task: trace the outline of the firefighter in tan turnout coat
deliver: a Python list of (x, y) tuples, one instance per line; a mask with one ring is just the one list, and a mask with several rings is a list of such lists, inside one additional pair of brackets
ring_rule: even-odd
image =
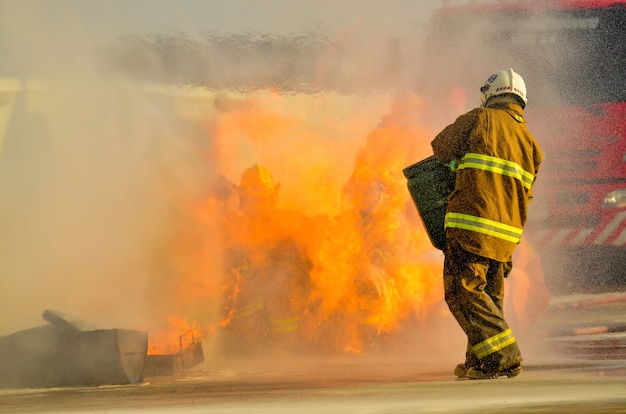
[(522, 370), (522, 358), (516, 339), (503, 315), (504, 281), (512, 269), (512, 253), (521, 239), (523, 229), (527, 219), (529, 202), (532, 197), (532, 189), (543, 155), (541, 148), (527, 127), (523, 111), (527, 101), (525, 84), (521, 76), (510, 68), (491, 75), (482, 88), (482, 106), (460, 116), (435, 137), (431, 144), (435, 157), (456, 171), (455, 189), (450, 196), (446, 212), (445, 224), (447, 241), (444, 264), (444, 281), (445, 299), (451, 312), (467, 336), (468, 342), (465, 362), (456, 366), (455, 373), (459, 378), (480, 379), (517, 376)]

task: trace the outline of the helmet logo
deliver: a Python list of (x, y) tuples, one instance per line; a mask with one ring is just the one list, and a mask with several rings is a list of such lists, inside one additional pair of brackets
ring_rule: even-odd
[(490, 90), (490, 84), (494, 82), (498, 75), (499, 74), (492, 74), (487, 80), (485, 84), (480, 88), (480, 92), (484, 94), (485, 93)]

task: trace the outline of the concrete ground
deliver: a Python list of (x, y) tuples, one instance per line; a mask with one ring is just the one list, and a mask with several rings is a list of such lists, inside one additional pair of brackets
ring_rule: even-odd
[(617, 361), (573, 362), (548, 365), (528, 365), (523, 374), (516, 378), (480, 381), (455, 380), (448, 371), (430, 371), (413, 367), (393, 365), (318, 365), (320, 371), (284, 372), (261, 371), (249, 372), (199, 372), (182, 377), (154, 378), (143, 383), (123, 386), (80, 387), (44, 389), (3, 390), (0, 394), (0, 412), (13, 413), (271, 413), (407, 413), (411, 412), (432, 413), (499, 413), (504, 412), (527, 413), (607, 413), (626, 412), (626, 360)]

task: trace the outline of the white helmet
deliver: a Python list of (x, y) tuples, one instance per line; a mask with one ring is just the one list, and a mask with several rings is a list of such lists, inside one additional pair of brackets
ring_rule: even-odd
[(523, 107), (527, 103), (525, 82), (521, 76), (512, 69), (508, 68), (497, 72), (491, 75), (480, 89), (482, 95), (481, 100), (482, 106), (486, 106), (487, 102), (491, 97), (508, 93), (516, 95), (523, 101)]

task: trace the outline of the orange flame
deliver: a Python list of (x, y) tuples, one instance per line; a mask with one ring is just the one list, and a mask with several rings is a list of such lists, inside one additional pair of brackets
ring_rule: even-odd
[(192, 332), (194, 340), (201, 341), (202, 332), (195, 322), (190, 322), (185, 319), (181, 319), (175, 316), (168, 316), (166, 319), (167, 326), (157, 330), (151, 331), (149, 337), (148, 354), (172, 354), (180, 352), (188, 343), (191, 336), (188, 334)]
[[(432, 249), (423, 231), (418, 230), (418, 223), (406, 187), (406, 181), (402, 174), (403, 168), (427, 155), (430, 132), (415, 125), (415, 118), (421, 102), (414, 96), (398, 96), (392, 106), (392, 111), (369, 136), (357, 155), (354, 170), (343, 190), (346, 201), (344, 209), (336, 218), (332, 229), (324, 240), (311, 275), (314, 285), (313, 298), (321, 301), (322, 321), (328, 321), (336, 332), (349, 332), (342, 338), (338, 338), (333, 347), (359, 353), (369, 340), (383, 332), (393, 332), (424, 310), (429, 305), (439, 300), (438, 283), (439, 278), (438, 265), (424, 261), (421, 255)], [(337, 321), (336, 314), (342, 314), (341, 322)]]
[[(226, 102), (221, 98), (211, 128), (211, 161), (218, 171), (236, 182), (243, 169), (255, 163), (268, 167), (281, 183), (278, 213), (271, 219), (255, 222), (210, 197), (179, 201), (181, 216), (176, 235), (166, 247), (165, 259), (169, 273), (164, 278), (159, 298), (167, 302), (170, 310), (195, 320), (188, 326), (180, 325), (181, 319), (165, 328), (172, 334), (155, 336), (153, 344), (178, 341), (175, 336), (201, 325), (206, 332), (218, 332), (238, 324), (243, 327), (239, 334), (251, 336), (250, 344), (265, 338), (258, 321), (244, 326), (243, 318), (262, 309), (270, 315), (271, 330), (285, 332), (294, 329), (299, 343), (307, 350), (360, 353), (378, 337), (418, 328), (429, 306), (440, 300), (440, 260), (432, 260), (433, 250), (410, 199), (401, 169), (430, 155), (432, 131), (418, 124), (419, 115), (424, 109), (424, 102), (414, 94), (399, 95), (390, 100), (349, 97), (329, 93), (312, 96), (286, 95), (271, 91), (252, 94)], [(233, 266), (227, 253), (237, 248), (244, 252), (246, 262)], [(290, 318), (275, 318), (287, 308), (298, 314), (298, 322), (290, 325)], [(288, 250), (304, 260), (296, 263), (286, 256)], [(278, 255), (272, 265), (267, 268), (271, 255)], [(386, 104), (389, 113), (381, 118), (380, 114)], [(279, 244), (290, 239), (294, 247)], [(263, 269), (250, 276), (250, 268)], [(263, 296), (258, 304), (249, 298)]]

